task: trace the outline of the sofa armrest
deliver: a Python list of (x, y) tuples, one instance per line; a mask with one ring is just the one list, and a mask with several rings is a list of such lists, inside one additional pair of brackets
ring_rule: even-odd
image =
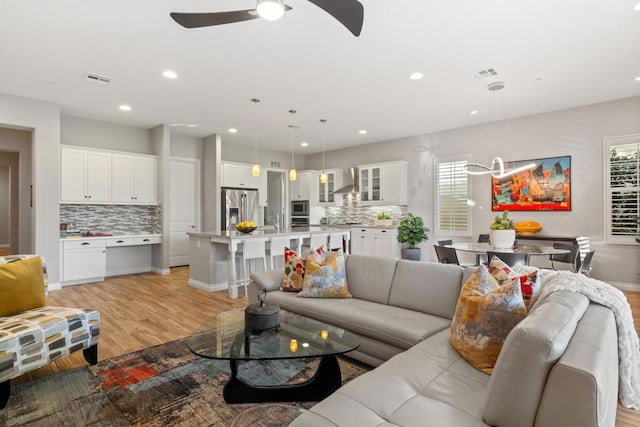
[(252, 273), (250, 277), (251, 281), (249, 285), (248, 294), (249, 304), (258, 303), (258, 293), (260, 289), (264, 289), (268, 292), (272, 291), (279, 290), (282, 284), (284, 272), (281, 268), (276, 270), (260, 271)]

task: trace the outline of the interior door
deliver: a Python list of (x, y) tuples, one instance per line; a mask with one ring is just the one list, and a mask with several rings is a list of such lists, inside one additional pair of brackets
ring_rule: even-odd
[(200, 224), (199, 208), (200, 204), (199, 189), (199, 161), (190, 159), (179, 159), (171, 158), (170, 163), (170, 233), (169, 237), (170, 253), (170, 267), (189, 264), (189, 236), (185, 233), (200, 230)]

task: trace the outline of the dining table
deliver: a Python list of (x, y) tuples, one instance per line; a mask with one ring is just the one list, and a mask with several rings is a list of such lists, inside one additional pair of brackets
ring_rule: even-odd
[(497, 248), (488, 243), (453, 243), (449, 245), (445, 245), (445, 247), (452, 248), (457, 251), (474, 253), (476, 257), (476, 263), (480, 265), (480, 258), (488, 252), (509, 253), (525, 253), (530, 255), (528, 256), (546, 256), (569, 253), (570, 251), (566, 249), (556, 248), (552, 246), (534, 245), (516, 245), (510, 248)]

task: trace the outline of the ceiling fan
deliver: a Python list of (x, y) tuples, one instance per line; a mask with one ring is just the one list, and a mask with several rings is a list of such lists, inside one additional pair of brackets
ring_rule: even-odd
[[(260, 18), (271, 20), (279, 19), (285, 12), (291, 10), (290, 6), (284, 5), (282, 0), (257, 0), (257, 9), (204, 13), (184, 13), (174, 12), (169, 15), (179, 24), (186, 28), (193, 28), (218, 25), (238, 22)], [(359, 36), (362, 28), (364, 16), (363, 5), (357, 0), (307, 0), (332, 16), (348, 29), (355, 37)]]

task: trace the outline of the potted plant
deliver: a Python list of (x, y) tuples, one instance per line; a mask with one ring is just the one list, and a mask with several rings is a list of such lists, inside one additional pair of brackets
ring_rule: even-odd
[(377, 215), (375, 222), (374, 220), (374, 225), (385, 226), (389, 226), (393, 225), (393, 221), (390, 215), (384, 212), (379, 212)]
[(504, 211), (501, 216), (496, 216), (493, 222), (490, 226), (490, 242), (495, 248), (502, 249), (507, 249), (513, 247), (515, 240), (515, 229), (514, 222), (508, 217), (509, 211)]
[(427, 234), (430, 230), (425, 226), (422, 218), (418, 216), (414, 216), (412, 213), (408, 213), (406, 218), (401, 221), (399, 225), (398, 241), (407, 246), (401, 249), (401, 255), (402, 259), (413, 260), (419, 261), (421, 258), (421, 249), (415, 246), (429, 239)]

